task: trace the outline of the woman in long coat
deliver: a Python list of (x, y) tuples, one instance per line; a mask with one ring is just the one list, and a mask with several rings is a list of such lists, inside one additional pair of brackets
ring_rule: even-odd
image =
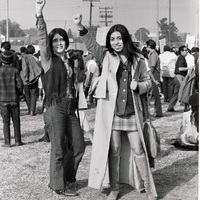
[(106, 48), (101, 47), (90, 34), (81, 23), (83, 16), (79, 14), (74, 16), (74, 22), (80, 32), (81, 39), (85, 44), (88, 51), (92, 53), (95, 58), (102, 63), (102, 74), (99, 80), (95, 96), (98, 100), (96, 113), (93, 143), (89, 176), (89, 186), (95, 188), (100, 189), (103, 185), (110, 184), (111, 192), (107, 199), (117, 199), (119, 192), (119, 182), (127, 183), (131, 185), (137, 190), (142, 190), (144, 186), (148, 199), (157, 199), (157, 195), (153, 179), (148, 161), (147, 153), (143, 136), (143, 124), (142, 107), (140, 98), (140, 94), (144, 94), (151, 87), (151, 83), (147, 78), (147, 72), (144, 60), (133, 45), (130, 35), (127, 30), (123, 25), (115, 25), (108, 31), (106, 39)]

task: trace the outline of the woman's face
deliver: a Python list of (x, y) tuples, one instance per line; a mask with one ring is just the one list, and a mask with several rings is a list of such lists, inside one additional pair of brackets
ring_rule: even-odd
[(57, 33), (53, 38), (52, 43), (53, 51), (56, 55), (57, 52), (59, 54), (65, 52), (66, 44), (64, 38)]
[(122, 37), (120, 32), (116, 31), (112, 33), (110, 37), (110, 44), (113, 50), (117, 52), (118, 53), (120, 53), (123, 49), (124, 46), (123, 43)]

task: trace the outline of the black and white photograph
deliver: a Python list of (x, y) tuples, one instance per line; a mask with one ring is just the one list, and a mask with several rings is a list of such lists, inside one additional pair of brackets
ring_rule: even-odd
[(0, 0), (0, 188), (0, 200), (155, 200), (199, 200), (199, 55), (199, 0), (32, 0)]

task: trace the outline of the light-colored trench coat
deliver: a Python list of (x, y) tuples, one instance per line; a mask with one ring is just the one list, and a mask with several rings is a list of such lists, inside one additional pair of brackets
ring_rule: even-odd
[[(88, 186), (94, 188), (99, 189), (103, 186), (109, 185), (108, 161), (108, 157), (110, 142), (112, 126), (116, 101), (118, 86), (116, 78), (116, 74), (119, 66), (120, 60), (118, 55), (113, 55), (108, 51), (104, 51), (102, 47), (88, 34), (80, 37), (85, 44), (88, 51), (90, 51), (97, 60), (102, 61), (102, 73), (97, 86), (95, 97), (98, 98), (95, 121), (94, 135), (92, 147), (91, 161), (89, 175), (89, 181)], [(147, 72), (144, 59), (138, 58), (133, 67), (134, 78), (136, 80), (138, 80), (139, 94), (134, 92), (133, 93), (133, 97), (135, 109), (136, 120), (140, 138), (148, 161), (148, 159), (145, 144), (143, 136), (143, 124), (142, 107), (139, 95), (145, 93), (151, 86), (150, 80), (147, 80)], [(126, 134), (122, 134), (122, 147), (120, 157), (121, 157), (120, 164), (120, 182), (129, 184), (133, 186), (138, 191), (142, 189), (143, 185), (138, 171), (135, 162), (134, 158), (133, 153), (130, 148), (129, 142)], [(157, 195), (150, 167), (148, 165), (149, 169), (149, 175), (152, 193), (156, 196)], [(136, 64), (139, 70), (134, 70), (136, 68)]]

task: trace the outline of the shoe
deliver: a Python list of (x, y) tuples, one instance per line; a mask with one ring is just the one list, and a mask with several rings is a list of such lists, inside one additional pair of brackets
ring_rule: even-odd
[(107, 200), (117, 200), (119, 193), (118, 189), (117, 191), (111, 191), (107, 198)]
[(48, 187), (52, 190), (57, 194), (67, 196), (78, 196), (78, 193), (69, 188), (69, 186), (66, 186), (66, 189), (62, 190), (53, 190), (50, 186), (50, 184), (48, 184)]
[(167, 112), (175, 112), (177, 111), (173, 108), (171, 109), (167, 109)]
[(3, 144), (2, 147), (11, 147), (11, 145), (9, 144)]
[(60, 195), (69, 196), (79, 196), (77, 195), (79, 194), (74, 191), (70, 189), (67, 189), (63, 190), (54, 190), (55, 193)]
[(159, 118), (164, 116), (162, 115), (158, 115), (156, 114), (155, 113), (154, 118)]
[(17, 142), (16, 141), (15, 146), (21, 146), (25, 144), (26, 143), (21, 142)]
[(44, 136), (42, 138), (38, 139), (38, 142), (50, 142), (50, 139), (48, 137)]
[(154, 196), (150, 193), (151, 194), (147, 193), (149, 194), (146, 194), (147, 199), (150, 200), (157, 200), (158, 198)]

